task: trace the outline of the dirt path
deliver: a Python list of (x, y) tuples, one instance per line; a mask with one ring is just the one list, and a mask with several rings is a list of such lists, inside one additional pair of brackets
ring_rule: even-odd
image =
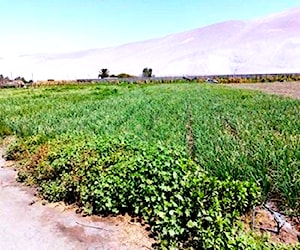
[(25, 186), (15, 181), (16, 173), (13, 168), (8, 166), (11, 163), (3, 161), (3, 149), (0, 147), (0, 249), (19, 250), (62, 249), (66, 250), (71, 249), (130, 249), (150, 249), (153, 242), (148, 236), (144, 228), (139, 224), (130, 223), (130, 216), (124, 216), (104, 218), (95, 216), (85, 217), (76, 214), (74, 208), (67, 207), (63, 204), (57, 203), (44, 205), (35, 195), (35, 190)]
[(284, 83), (278, 82), (274, 82), (276, 83), (264, 83), (244, 84), (229, 84), (225, 86), (227, 86), (244, 89), (251, 89), (263, 91), (263, 92), (271, 94), (276, 94), (297, 99), (300, 99), (300, 82), (282, 82)]

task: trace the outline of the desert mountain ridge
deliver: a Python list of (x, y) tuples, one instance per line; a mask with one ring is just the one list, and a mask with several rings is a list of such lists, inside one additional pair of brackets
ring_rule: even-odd
[(96, 78), (99, 70), (107, 67), (113, 75), (123, 72), (135, 75), (140, 75), (144, 67), (151, 67), (156, 76), (204, 75), (225, 74), (279, 73), (300, 73), (300, 7), (280, 13), (273, 14), (262, 18), (244, 21), (240, 20), (228, 21), (214, 24), (204, 27), (155, 39), (131, 43), (118, 46), (65, 53), (49, 54), (25, 55), (14, 58), (0, 58), (0, 69), (5, 71), (24, 76), (30, 79), (33, 73), (35, 80), (52, 78), (59, 79)]

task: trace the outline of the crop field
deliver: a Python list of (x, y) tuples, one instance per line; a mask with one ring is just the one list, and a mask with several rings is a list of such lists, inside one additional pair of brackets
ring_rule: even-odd
[[(133, 216), (143, 217), (150, 226), (159, 248), (226, 249), (270, 249), (266, 239), (241, 231), (238, 220), (241, 215), (267, 200), (276, 200), (281, 208), (291, 209), (296, 213), (300, 213), (300, 101), (251, 91), (196, 83), (173, 84), (137, 85), (132, 84), (114, 85), (107, 84), (52, 86), (24, 89), (1, 89), (0, 94), (0, 137), (14, 135), (18, 138), (7, 153), (7, 157), (20, 162), (18, 179), (33, 185), (38, 185), (42, 196), (51, 201), (61, 200), (84, 207), (85, 212), (104, 215), (128, 213)], [(285, 249), (280, 244), (272, 248)]]

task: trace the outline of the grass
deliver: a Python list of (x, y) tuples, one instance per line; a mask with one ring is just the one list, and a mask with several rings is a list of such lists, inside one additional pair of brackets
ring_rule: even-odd
[[(299, 212), (300, 202), (300, 122), (299, 117), (300, 101), (243, 90), (237, 90), (215, 85), (195, 84), (135, 85), (103, 85), (73, 85), (24, 89), (3, 89), (0, 93), (0, 136), (15, 134), (20, 140), (11, 151), (11, 157), (29, 157), (40, 152), (37, 161), (37, 165), (47, 162), (47, 155), (55, 151), (58, 155), (61, 147), (67, 152), (71, 145), (79, 145), (80, 141), (92, 145), (103, 138), (107, 138), (126, 141), (133, 148), (145, 147), (150, 149), (154, 144), (167, 148), (176, 148), (179, 152), (184, 151), (193, 161), (210, 175), (224, 182), (228, 179), (258, 183), (262, 190), (265, 199), (275, 198), (280, 200), (282, 204)], [(73, 150), (71, 155), (82, 154), (80, 150)], [(43, 153), (40, 145), (48, 145)]]

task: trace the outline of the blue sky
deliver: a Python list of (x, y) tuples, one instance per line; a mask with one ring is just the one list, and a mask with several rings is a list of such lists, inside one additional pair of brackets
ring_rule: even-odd
[(251, 19), (278, 12), (284, 11), (294, 7), (300, 7), (300, 0), (206, 0), (102, 0), (0, 0), (0, 22), (1, 26), (0, 47), (0, 57), (14, 55), (48, 52), (48, 53), (114, 46), (126, 43), (160, 37), (170, 34), (188, 30), (227, 20), (242, 19)]

